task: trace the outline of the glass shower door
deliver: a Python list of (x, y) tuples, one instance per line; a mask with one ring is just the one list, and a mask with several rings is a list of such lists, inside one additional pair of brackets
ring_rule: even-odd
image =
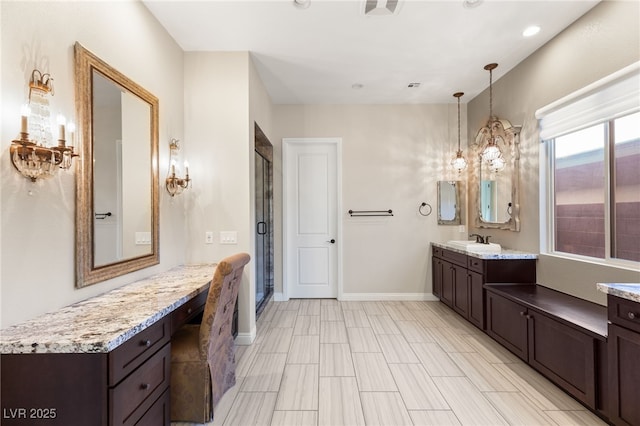
[(272, 202), (271, 163), (257, 152), (255, 154), (255, 196), (256, 218), (255, 230), (256, 246), (255, 258), (256, 270), (256, 312), (260, 313), (273, 290), (273, 269)]

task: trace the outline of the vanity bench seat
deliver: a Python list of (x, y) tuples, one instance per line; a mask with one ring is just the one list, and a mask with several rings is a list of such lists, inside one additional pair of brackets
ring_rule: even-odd
[(171, 334), (183, 324), (203, 311), (215, 264), (201, 264), (180, 266), (17, 325), (0, 330), (0, 352), (2, 425), (21, 425), (170, 425), (170, 348)]
[(608, 411), (607, 398), (607, 307), (591, 302), (536, 284), (498, 284), (493, 283), (484, 285), (486, 292), (487, 334), (582, 403), (606, 419)]

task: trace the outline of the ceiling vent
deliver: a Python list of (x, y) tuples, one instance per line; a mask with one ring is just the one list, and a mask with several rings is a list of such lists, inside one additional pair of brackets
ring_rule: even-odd
[(380, 16), (397, 14), (399, 10), (399, 4), (400, 0), (364, 0), (364, 16)]

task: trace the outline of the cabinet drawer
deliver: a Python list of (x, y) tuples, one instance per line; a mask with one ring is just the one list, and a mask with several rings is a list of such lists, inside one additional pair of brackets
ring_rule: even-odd
[(170, 381), (171, 356), (170, 345), (168, 344), (163, 347), (117, 386), (109, 391), (110, 395), (109, 401), (111, 417), (110, 425), (135, 425), (154, 402), (168, 389)]
[(170, 390), (165, 390), (162, 396), (157, 400), (153, 404), (135, 424), (135, 426), (169, 426), (171, 422), (170, 417), (170, 405), (171, 397)]
[(482, 274), (484, 269), (484, 261), (481, 259), (472, 256), (468, 256), (467, 259), (467, 265), (468, 269), (470, 269), (474, 271)]
[(207, 299), (208, 291), (201, 293), (174, 311), (171, 316), (171, 334), (175, 333), (181, 326), (203, 311)]
[(109, 385), (112, 386), (116, 384), (129, 374), (160, 348), (170, 341), (170, 318), (167, 316), (151, 326), (143, 330), (127, 341), (118, 347), (109, 354)]
[(609, 295), (608, 298), (608, 318), (612, 323), (620, 325), (640, 333), (640, 303), (635, 302)]
[(442, 252), (442, 258), (447, 260), (453, 263), (466, 268), (467, 266), (467, 255), (462, 253), (459, 253), (448, 250), (443, 249)]

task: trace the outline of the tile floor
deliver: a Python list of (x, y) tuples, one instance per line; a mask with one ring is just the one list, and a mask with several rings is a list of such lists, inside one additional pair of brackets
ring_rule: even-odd
[[(603, 425), (602, 421), (494, 341), (439, 302), (342, 302), (318, 299), (268, 303), (257, 323), (257, 337), (254, 345), (237, 347), (237, 384), (227, 392), (216, 408), (213, 422), (207, 425), (237, 426), (254, 425), (331, 426), (354, 425)], [(174, 426), (187, 426), (189, 423), (173, 423)]]

